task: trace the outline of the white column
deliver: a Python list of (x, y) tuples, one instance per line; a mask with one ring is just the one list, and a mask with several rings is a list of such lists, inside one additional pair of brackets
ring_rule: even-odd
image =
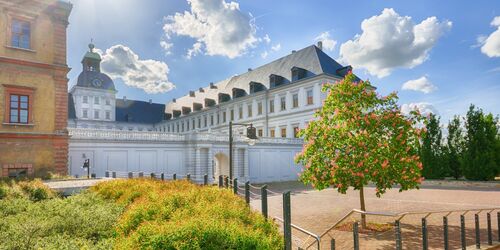
[(247, 148), (245, 149), (244, 150), (244, 176), (245, 182), (249, 180), (249, 157), (248, 148)]
[(194, 166), (194, 173), (192, 173), (192, 175), (193, 179), (198, 180), (199, 180), (201, 171), (201, 163), (200, 148), (198, 147), (196, 147), (195, 155)]
[(214, 168), (214, 164), (213, 160), (214, 156), (212, 154), (212, 147), (209, 147), (208, 150), (208, 164), (207, 168), (208, 182), (211, 183), (213, 182), (213, 180), (212, 176), (214, 175), (213, 170), (214, 172), (213, 166)]

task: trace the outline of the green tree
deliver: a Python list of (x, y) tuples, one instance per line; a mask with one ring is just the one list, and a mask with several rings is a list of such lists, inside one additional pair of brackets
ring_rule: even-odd
[(457, 115), (451, 120), (450, 120), (447, 128), (448, 130), (448, 134), (446, 144), (446, 159), (448, 167), (449, 174), (456, 179), (460, 178), (462, 175), (461, 171), (462, 167), (461, 164), (461, 160), (463, 152), (464, 142), (464, 138), (463, 131), (461, 127), (460, 119)]
[(474, 105), (471, 105), (467, 113), (465, 127), (466, 128), (465, 151), (463, 155), (463, 173), (466, 178), (472, 180), (491, 180), (500, 173), (500, 166), (499, 157), (500, 151), (498, 139), (499, 141), (498, 125), (498, 117), (493, 117), (492, 113), (485, 115), (481, 109), (476, 109)]
[(440, 126), (440, 118), (434, 114), (431, 113), (428, 118), (425, 122), (427, 132), (423, 138), (422, 142), (422, 146), (420, 150), (420, 154), (423, 165), (423, 169), (422, 173), (425, 178), (434, 179), (439, 179), (444, 177), (445, 173), (445, 162), (443, 161), (442, 144), (441, 146), (442, 138), (442, 132)]
[[(424, 130), (415, 126), (423, 120), (418, 112), (414, 111), (408, 116), (402, 115), (397, 103), (397, 95), (393, 93), (387, 96), (379, 96), (372, 85), (367, 81), (358, 81), (353, 74), (349, 73), (344, 80), (333, 84), (327, 83), (323, 85), (322, 92), (328, 92), (323, 107), (314, 114), (317, 118), (298, 134), (306, 139), (302, 152), (297, 155), (295, 161), (305, 166), (299, 178), (306, 184), (311, 184), (314, 188), (321, 190), (330, 187), (335, 188), (344, 195), (350, 186), (360, 191), (360, 202), (361, 210), (366, 211), (363, 187), (371, 182), (375, 184), (377, 197), (381, 196), (389, 188), (399, 184), (399, 191), (417, 188), (421, 180), (421, 174), (422, 164), (419, 160), (418, 152), (420, 136)], [(362, 227), (366, 227), (366, 218), (362, 215)]]

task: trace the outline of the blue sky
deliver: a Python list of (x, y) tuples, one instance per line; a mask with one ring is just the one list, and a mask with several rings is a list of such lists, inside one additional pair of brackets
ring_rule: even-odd
[[(454, 114), (463, 114), (471, 102), (489, 112), (500, 114), (500, 30), (500, 16), (500, 2), (496, 1), (373, 1), (278, 1), (254, 0), (250, 1), (206, 0), (202, 2), (194, 0), (75, 0), (68, 30), (68, 64), (72, 69), (69, 75), (71, 87), (81, 70), (81, 59), (91, 38), (102, 52), (106, 62), (103, 67), (114, 79), (118, 92), (117, 97), (126, 96), (130, 99), (149, 100), (164, 103), (198, 88), (261, 65), (315, 43), (318, 37), (329, 45), (326, 51), (332, 58), (337, 59), (343, 64), (352, 64), (355, 73), (363, 79), (369, 79), (383, 95), (398, 90), (401, 105), (414, 106), (436, 110), (445, 122)], [(190, 57), (189, 49), (195, 51)]]

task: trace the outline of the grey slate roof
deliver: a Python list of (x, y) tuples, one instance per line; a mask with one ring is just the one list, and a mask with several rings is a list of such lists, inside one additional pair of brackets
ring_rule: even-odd
[(68, 93), (68, 119), (75, 119), (77, 118), (76, 115), (75, 107), (73, 97), (71, 93)]
[(269, 75), (274, 74), (284, 77), (284, 83), (287, 84), (292, 82), (291, 68), (296, 67), (301, 68), (306, 70), (305, 78), (312, 77), (317, 75), (326, 73), (334, 76), (343, 77), (348, 72), (344, 70), (337, 71), (344, 67), (330, 57), (315, 45), (311, 45), (288, 55), (239, 75), (229, 78), (214, 84), (218, 88), (212, 89), (208, 86), (203, 88), (204, 92), (195, 91), (195, 98), (188, 95), (176, 99), (176, 102), (168, 102), (165, 112), (170, 114), (174, 110), (180, 110), (183, 106), (188, 107), (192, 107), (193, 102), (202, 103), (206, 97), (217, 100), (217, 93), (225, 93), (232, 96), (232, 89), (237, 88), (245, 90), (247, 94), (250, 93), (250, 82), (257, 82), (262, 84), (268, 89), (270, 88)]
[(164, 104), (152, 103), (142, 101), (117, 99), (116, 102), (116, 121), (119, 122), (145, 123), (150, 124), (157, 123), (163, 120), (164, 115), (165, 105)]
[[(107, 75), (103, 73), (96, 71), (82, 71), (79, 75), (78, 77), (76, 86), (91, 88), (103, 89), (112, 91), (116, 91), (115, 86), (111, 78)], [(92, 84), (92, 81), (97, 78), (101, 80), (102, 84), (100, 87), (97, 87)]]

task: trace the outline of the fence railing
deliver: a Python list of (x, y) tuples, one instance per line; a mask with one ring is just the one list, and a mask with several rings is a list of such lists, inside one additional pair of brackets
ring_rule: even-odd
[[(470, 244), (467, 233), (466, 222), (465, 216), (470, 213), (474, 213), (474, 221), (473, 238), (476, 249), (480, 249), (482, 244), (480, 223), (481, 213), (486, 214), (486, 244), (491, 247), (494, 241), (493, 226), (495, 222), (492, 218), (496, 211), (497, 234), (496, 239), (500, 244), (500, 207), (496, 207), (473, 209), (441, 210), (394, 213), (384, 212), (362, 211), (355, 208), (347, 213), (321, 234), (316, 234), (291, 222), (290, 191), (280, 193), (268, 189), (267, 185), (255, 186), (248, 181), (241, 183), (236, 178), (231, 180), (226, 176), (218, 176), (217, 184), (219, 188), (231, 188), (233, 192), (243, 198), (249, 206), (251, 200), (261, 200), (261, 213), (266, 219), (270, 219), (269, 212), (268, 199), (269, 195), (282, 195), (283, 203), (282, 218), (273, 215), (273, 220), (282, 224), (285, 244), (285, 249), (289, 250), (294, 245), (301, 249), (309, 249), (313, 247), (319, 250), (324, 240), (328, 239), (327, 245), (329, 249), (336, 249), (339, 242), (332, 233), (342, 226), (349, 225), (352, 230), (352, 245), (355, 250), (359, 250), (361, 245), (360, 238), (359, 218), (352, 221), (352, 216), (364, 216), (368, 221), (368, 216), (381, 217), (391, 220), (390, 224), (393, 231), (393, 239), (396, 250), (402, 250), (404, 246), (404, 238), (402, 230), (403, 224), (415, 227), (420, 227), (421, 249), (425, 250), (429, 249), (429, 219), (433, 216), (442, 214), (441, 234), (442, 238), (441, 243), (442, 248), (446, 250), (451, 249), (450, 242), (450, 222), (449, 217), (453, 214), (460, 214), (460, 249), (466, 249)], [(115, 178), (130, 178), (139, 177), (165, 180), (192, 179), (189, 173), (184, 175), (157, 173), (131, 172), (112, 172), (106, 171), (106, 177)], [(306, 235), (306, 239), (300, 242), (297, 240), (292, 244), (292, 231)], [(206, 173), (203, 177), (203, 185), (210, 185), (208, 176)], [(414, 217), (412, 222), (409, 217)], [(415, 218), (420, 218), (419, 223)], [(344, 236), (342, 241), (347, 240)]]

